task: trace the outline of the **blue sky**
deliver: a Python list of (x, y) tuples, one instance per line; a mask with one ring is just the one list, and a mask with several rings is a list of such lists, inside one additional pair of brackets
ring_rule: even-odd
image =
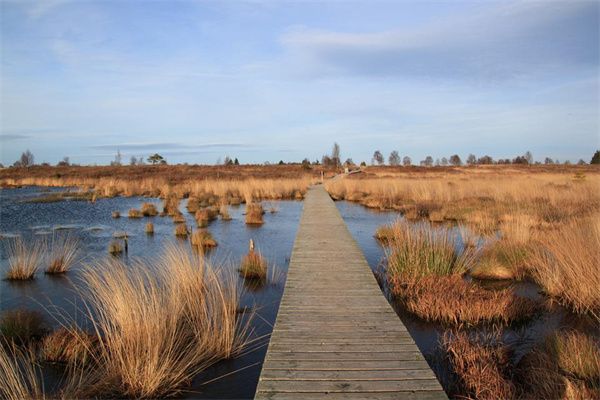
[(479, 2), (337, 1), (326, 2), (254, 1), (1, 1), (0, 162), (10, 164), (29, 148), (39, 161), (54, 163), (66, 156), (80, 164), (106, 164), (119, 149), (125, 159), (158, 151), (171, 162), (212, 163), (228, 154), (245, 162), (314, 159), (329, 151), (334, 140), (340, 144), (343, 158), (368, 161), (376, 148), (386, 155), (394, 149), (418, 162), (428, 154), (436, 158), (456, 153), (512, 157), (530, 150), (535, 158), (588, 159), (600, 145), (599, 28), (600, 1)]

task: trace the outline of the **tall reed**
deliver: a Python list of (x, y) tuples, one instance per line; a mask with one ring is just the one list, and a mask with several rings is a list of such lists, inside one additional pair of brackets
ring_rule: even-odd
[(99, 266), (87, 269), (84, 274), (88, 296), (88, 305), (94, 312), (94, 327), (100, 340), (98, 362), (103, 374), (109, 379), (116, 381), (120, 395), (130, 397), (163, 397), (178, 393), (195, 375), (221, 359), (230, 357), (240, 352), (245, 343), (247, 325), (241, 326), (236, 319), (238, 293), (232, 277), (227, 277), (218, 269), (205, 264), (202, 258), (180, 247), (170, 245), (154, 266), (137, 262), (130, 266), (114, 261), (105, 261)]
[(77, 261), (79, 254), (79, 241), (75, 237), (68, 235), (62, 235), (58, 236), (53, 236), (52, 240), (50, 244), (48, 265), (45, 272), (48, 274), (58, 274), (67, 272)]
[(35, 352), (33, 348), (21, 349), (14, 345), (0, 345), (0, 398), (8, 400), (25, 400), (27, 399), (36, 400), (44, 398), (44, 389), (39, 365), (37, 361)]

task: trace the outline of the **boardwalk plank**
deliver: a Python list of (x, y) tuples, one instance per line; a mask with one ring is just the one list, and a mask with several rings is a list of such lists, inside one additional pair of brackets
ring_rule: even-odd
[(321, 186), (310, 188), (305, 200), (302, 217), (292, 252), (285, 289), (261, 374), (255, 397), (259, 399), (351, 399), (355, 398), (372, 399), (438, 399), (446, 397), (433, 372), (404, 326), (384, 297), (360, 249), (350, 234), (335, 205)]

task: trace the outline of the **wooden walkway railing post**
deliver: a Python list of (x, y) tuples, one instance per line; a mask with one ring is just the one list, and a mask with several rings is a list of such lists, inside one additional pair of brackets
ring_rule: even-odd
[(384, 297), (361, 251), (349, 232), (334, 203), (321, 185), (310, 189), (305, 199), (303, 212), (293, 250), (284, 292), (258, 385), (255, 399), (344, 399), (348, 398), (393, 399), (407, 398), (420, 399), (446, 398), (444, 391), (405, 327)]

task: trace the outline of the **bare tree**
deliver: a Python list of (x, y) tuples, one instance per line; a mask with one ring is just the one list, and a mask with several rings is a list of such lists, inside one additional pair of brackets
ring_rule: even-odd
[(388, 160), (389, 165), (393, 166), (397, 166), (400, 165), (401, 161), (398, 151), (395, 150), (390, 153)]
[(19, 160), (20, 166), (24, 167), (28, 167), (34, 165), (34, 156), (28, 148), (25, 152), (23, 152)]
[(378, 163), (376, 164), (380, 165), (384, 165), (385, 161), (383, 154), (378, 150), (376, 150), (373, 155), (372, 162), (372, 164)]
[(448, 159), (446, 157), (442, 157), (441, 161), (441, 165), (443, 166), (447, 166), (448, 164)]
[(476, 164), (477, 160), (476, 156), (473, 154), (469, 154), (467, 158), (466, 162), (468, 165), (472, 165)]
[(421, 165), (425, 166), (430, 167), (433, 165), (433, 158), (431, 156), (427, 156), (421, 163)]
[(554, 159), (553, 161), (550, 157), (546, 157), (544, 160), (544, 164), (549, 165), (554, 163)]
[(57, 164), (57, 166), (69, 166), (70, 164), (70, 162), (69, 157), (64, 157), (63, 160), (59, 161)]
[(402, 164), (405, 166), (410, 166), (412, 163), (412, 161), (410, 157), (408, 156), (404, 156), (402, 160)]
[(331, 158), (331, 162), (334, 166), (338, 167), (341, 165), (340, 152), (340, 148), (339, 143), (335, 142), (332, 149)]
[(524, 156), (524, 157), (529, 165), (533, 164), (533, 156), (531, 152), (529, 151), (527, 151)]

